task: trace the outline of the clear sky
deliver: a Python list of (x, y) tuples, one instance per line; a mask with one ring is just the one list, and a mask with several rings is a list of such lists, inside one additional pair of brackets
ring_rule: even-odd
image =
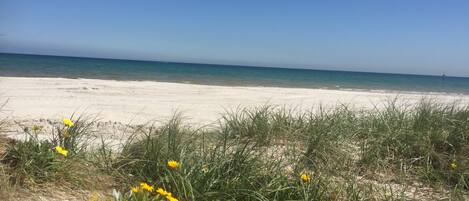
[(322, 1), (266, 0), (206, 1), (202, 0), (180, 1), (135, 0), (129, 1), (109, 0), (77, 0), (73, 1), (57, 0), (0, 0), (0, 52), (9, 52), (43, 54), (134, 59), (228, 64), (255, 65), (359, 71), (428, 74), (443, 74), (462, 76), (469, 76), (469, 0), (326, 0)]

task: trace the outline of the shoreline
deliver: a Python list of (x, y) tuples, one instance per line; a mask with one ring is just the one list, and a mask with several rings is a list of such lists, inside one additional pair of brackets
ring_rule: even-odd
[[(406, 94), (444, 95), (465, 96), (469, 96), (469, 91), (468, 93), (460, 92), (450, 92), (428, 91), (405, 90), (393, 89), (383, 89), (375, 88), (377, 89), (355, 88), (343, 88), (339, 86), (337, 87), (298, 87), (288, 86), (250, 85), (249, 84), (243, 85), (220, 84), (216, 83), (211, 84), (207, 83), (194, 83), (190, 81), (167, 81), (161, 80), (129, 79), (105, 79), (97, 78), (75, 77), (59, 77), (37, 76), (6, 76), (0, 75), (0, 79), (5, 78), (20, 78), (51, 79), (60, 79), (83, 80), (91, 80), (106, 81), (129, 82), (150, 82), (165, 83), (182, 84), (197, 85), (208, 86), (231, 87), (247, 87), (270, 88), (293, 89), (301, 89), (324, 90), (347, 91), (366, 92), (383, 93)], [(454, 77), (457, 78), (466, 78), (464, 77)]]
[(219, 118), (221, 113), (241, 107), (255, 107), (265, 105), (288, 107), (300, 109), (310, 109), (321, 105), (327, 107), (335, 106), (339, 104), (346, 104), (358, 109), (370, 109), (388, 100), (398, 97), (407, 103), (411, 104), (423, 98), (430, 98), (445, 102), (459, 101), (464, 104), (469, 103), (469, 94), (460, 94), (438, 93), (433, 92), (381, 91), (297, 88), (246, 86), (225, 86), (179, 83), (148, 81), (126, 81), (116, 80), (55, 78), (33, 77), (0, 77), (0, 99), (1, 103), (8, 101), (3, 109), (3, 113), (10, 118), (21, 120), (36, 119), (58, 119), (75, 114), (96, 115), (101, 121), (111, 121), (123, 123), (142, 123), (151, 121), (165, 120), (177, 111), (190, 118), (189, 122), (208, 124), (214, 123)]

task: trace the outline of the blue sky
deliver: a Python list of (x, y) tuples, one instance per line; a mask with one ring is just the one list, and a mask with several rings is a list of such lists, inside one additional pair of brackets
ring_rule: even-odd
[(229, 1), (158, 1), (154, 0), (142, 1), (137, 0), (131, 1), (82, 0), (78, 1), (50, 0), (44, 1), (0, 0), (0, 52), (8, 52), (114, 58), (192, 62), (290, 67), (339, 70), (426, 74), (443, 74), (462, 76), (469, 76), (469, 0), (373, 0), (281, 1), (270, 0), (266, 1), (245, 0)]

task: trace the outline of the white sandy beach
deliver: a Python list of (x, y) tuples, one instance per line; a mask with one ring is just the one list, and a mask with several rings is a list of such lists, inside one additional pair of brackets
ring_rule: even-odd
[(2, 113), (10, 118), (18, 120), (39, 119), (59, 119), (70, 116), (74, 113), (79, 114), (97, 115), (101, 121), (112, 121), (124, 123), (141, 123), (153, 120), (165, 120), (176, 111), (181, 111), (186, 116), (188, 121), (204, 124), (211, 123), (217, 120), (224, 111), (244, 107), (260, 106), (266, 104), (307, 109), (318, 105), (333, 106), (337, 104), (347, 104), (356, 108), (370, 108), (385, 101), (398, 96), (410, 104), (424, 97), (429, 97), (445, 102), (458, 101), (469, 103), (469, 95), (395, 92), (346, 91), (338, 90), (262, 87), (241, 87), (201, 85), (145, 81), (123, 81), (83, 79), (0, 77), (0, 102), (5, 103)]

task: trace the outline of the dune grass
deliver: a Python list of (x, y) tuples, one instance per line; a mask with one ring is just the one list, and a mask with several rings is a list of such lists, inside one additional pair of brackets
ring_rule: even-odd
[(65, 192), (102, 190), (114, 184), (112, 179), (108, 179), (106, 183), (100, 182), (107, 178), (97, 167), (92, 165), (94, 161), (90, 161), (91, 157), (91, 153), (87, 149), (90, 130), (92, 123), (77, 117), (74, 121), (74, 126), (68, 126), (60, 125), (53, 129), (51, 133), (47, 133), (50, 138), (43, 139), (38, 135), (45, 135), (42, 126), (35, 125), (24, 128), (25, 140), (10, 140), (10, 143), (0, 144), (0, 149), (6, 150), (0, 154), (0, 182), (3, 182), (0, 188), (0, 200), (36, 200), (37, 193), (47, 196), (63, 199), (68, 199), (70, 198), (52, 194), (59, 192), (62, 194)]
[(418, 176), (423, 180), (430, 183), (438, 183), (451, 186), (455, 188), (469, 190), (469, 176), (469, 107), (455, 104), (441, 104), (428, 100), (423, 100), (418, 105), (408, 108), (401, 106), (396, 102), (390, 102), (384, 110), (367, 112), (359, 123), (356, 141), (360, 144), (362, 156), (360, 162), (368, 167), (385, 168), (392, 168), (398, 171)]
[(42, 183), (50, 181), (63, 180), (69, 180), (65, 177), (70, 176), (69, 172), (78, 164), (77, 160), (80, 160), (86, 146), (86, 142), (81, 139), (88, 134), (88, 129), (91, 125), (78, 118), (73, 126), (60, 126), (56, 128), (52, 134), (52, 139), (41, 139), (37, 136), (41, 131), (41, 127), (36, 125), (31, 128), (23, 128), (26, 136), (25, 141), (18, 141), (15, 143), (8, 145), (7, 150), (0, 161), (7, 166), (11, 172), (12, 178), (10, 179), (13, 184), (22, 184), (26, 182), (31, 183)]
[[(428, 99), (411, 106), (406, 106), (395, 100), (373, 110), (354, 110), (344, 105), (329, 109), (319, 107), (308, 111), (269, 106), (246, 108), (226, 112), (219, 121), (217, 126), (194, 128), (184, 123), (182, 116), (176, 113), (166, 124), (157, 126), (150, 124), (135, 127), (128, 139), (119, 149), (111, 148), (104, 143), (93, 150), (88, 150), (87, 132), (92, 123), (75, 118), (73, 126), (57, 128), (51, 140), (39, 140), (30, 133), (31, 137), (7, 148), (1, 163), (9, 169), (10, 182), (30, 185), (21, 181), (48, 182), (61, 180), (75, 185), (77, 180), (90, 177), (83, 176), (84, 171), (69, 171), (74, 167), (87, 167), (89, 175), (90, 167), (111, 178), (114, 187), (113, 199), (118, 200), (312, 200), (401, 200), (446, 198), (454, 200), (464, 200), (468, 198), (469, 186), (469, 106), (457, 104), (442, 104)], [(414, 193), (408, 189), (417, 183), (430, 187), (432, 192)], [(69, 151), (67, 156), (60, 155), (53, 147), (60, 146)], [(83, 187), (86, 182), (77, 182), (83, 184), (74, 186)]]

